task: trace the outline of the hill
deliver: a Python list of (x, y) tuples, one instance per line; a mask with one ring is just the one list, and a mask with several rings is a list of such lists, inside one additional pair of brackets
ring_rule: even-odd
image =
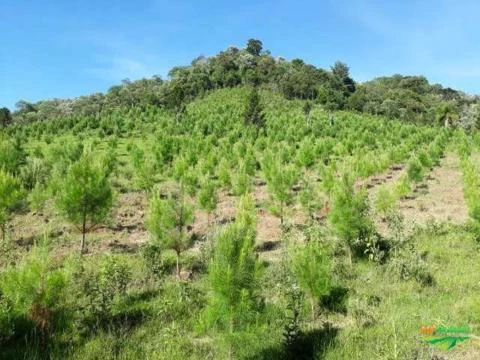
[[(477, 358), (480, 353), (475, 338), (466, 338), (450, 351), (430, 345), (420, 328), (468, 326), (472, 334), (478, 333), (478, 294), (479, 185), (478, 166), (480, 139), (477, 132), (455, 127), (433, 126), (430, 121), (374, 115), (342, 105), (343, 110), (334, 110), (316, 94), (294, 90), (292, 97), (268, 81), (260, 81), (256, 87), (242, 85), (242, 78), (235, 84), (226, 83), (203, 92), (195, 90), (176, 104), (156, 103), (140, 91), (137, 98), (128, 92), (142, 82), (123, 85), (117, 93), (133, 102), (116, 102), (112, 91), (87, 105), (63, 114), (56, 111), (71, 105), (61, 101), (44, 120), (40, 110), (14, 113), (15, 123), (2, 129), (0, 140), (0, 227), (3, 238), (0, 259), (0, 358), (125, 359), (321, 359)], [(398, 88), (397, 94), (386, 92), (379, 105), (391, 98), (401, 101), (399, 93), (414, 94), (412, 79), (397, 78), (392, 86), (386, 78), (360, 85), (343, 79), (344, 90), (356, 89), (343, 99), (348, 103), (361, 103), (360, 90), (368, 97), (379, 87)], [(149, 86), (156, 81), (166, 94), (174, 90), (184, 76), (191, 76), (206, 60), (199, 60), (166, 83), (157, 80), (143, 80)], [(237, 56), (249, 54), (260, 64), (272, 57), (246, 49)], [(294, 61), (285, 66), (316, 70)], [(229, 74), (216, 75), (221, 82), (236, 76)], [(435, 98), (428, 90), (419, 101)], [(325, 76), (337, 76), (333, 70)]]
[(268, 50), (264, 50), (261, 40), (250, 39), (245, 48), (231, 47), (214, 56), (208, 57), (201, 56), (193, 60), (189, 66), (174, 67), (168, 74), (169, 78), (164, 80), (157, 76), (147, 79), (132, 81), (125, 79), (122, 84), (111, 87), (105, 94), (99, 93), (84, 96), (74, 99), (57, 99), (41, 101), (36, 104), (21, 100), (16, 104), (17, 110), (12, 113), (6, 107), (0, 110), (0, 125), (15, 124), (59, 118), (99, 117), (119, 109), (144, 108), (151, 106), (158, 107), (179, 114), (187, 103), (216, 89), (243, 86), (259, 87), (281, 93), (286, 99), (296, 99), (309, 100), (320, 105), (327, 110), (352, 110), (410, 122), (434, 125), (455, 125), (469, 130), (478, 128), (480, 116), (479, 98), (436, 84), (431, 85), (425, 77), (396, 75), (388, 77), (382, 77), (363, 83), (357, 83), (351, 78), (348, 65), (338, 61), (329, 69), (322, 69), (306, 63), (300, 59), (287, 60), (281, 57), (274, 57)]

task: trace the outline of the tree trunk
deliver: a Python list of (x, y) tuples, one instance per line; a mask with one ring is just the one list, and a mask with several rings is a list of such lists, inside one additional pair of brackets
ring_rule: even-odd
[(82, 227), (82, 235), (81, 250), (81, 254), (83, 255), (85, 251), (85, 247), (86, 229), (86, 219), (84, 216)]
[(283, 211), (283, 201), (281, 201), (280, 208), (280, 214), (281, 224), (282, 226), (284, 222)]
[(1, 226), (2, 234), (2, 242), (5, 247), (6, 235), (6, 224), (4, 223), (3, 222)]
[(312, 297), (310, 299), (311, 306), (312, 320), (313, 324), (315, 321), (315, 299), (316, 298)]
[(176, 258), (176, 267), (177, 279), (180, 279), (180, 275), (179, 258), (180, 254), (177, 250), (176, 255), (177, 255)]
[(348, 256), (349, 258), (349, 263), (350, 267), (353, 267), (352, 255), (352, 251), (349, 245), (347, 245)]

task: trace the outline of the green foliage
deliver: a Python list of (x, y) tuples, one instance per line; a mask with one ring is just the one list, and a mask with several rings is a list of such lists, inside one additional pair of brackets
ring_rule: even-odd
[(38, 185), (42, 186), (45, 185), (50, 174), (50, 170), (43, 159), (32, 157), (28, 157), (26, 163), (20, 170), (20, 178), (24, 187), (29, 190), (33, 189)]
[(246, 51), (250, 54), (255, 56), (259, 56), (262, 50), (263, 45), (261, 41), (256, 39), (249, 39), (247, 43)]
[(193, 210), (191, 206), (187, 204), (181, 193), (179, 194), (171, 195), (166, 199), (162, 199), (159, 194), (155, 194), (150, 198), (146, 224), (153, 241), (157, 243), (162, 249), (170, 249), (175, 251), (177, 255), (177, 276), (180, 276), (179, 256), (184, 250), (188, 249), (191, 244), (192, 240), (186, 233), (186, 227), (192, 223), (194, 218)]
[(236, 174), (233, 176), (232, 181), (232, 189), (235, 196), (239, 196), (244, 195), (250, 192), (251, 190), (251, 180), (246, 170), (245, 164), (241, 163)]
[(332, 202), (332, 208), (329, 217), (330, 222), (337, 235), (346, 243), (350, 251), (354, 249), (357, 254), (362, 254), (364, 249), (365, 243), (373, 231), (373, 224), (369, 216), (369, 209), (367, 201), (367, 193), (363, 190), (355, 192), (353, 186), (353, 181), (348, 175), (344, 174), (341, 180), (337, 185), (334, 191)]
[(18, 174), (20, 167), (25, 161), (25, 154), (23, 149), (17, 139), (17, 142), (2, 140), (4, 139), (0, 138), (0, 168), (12, 174)]
[(96, 327), (102, 326), (112, 314), (116, 303), (126, 295), (127, 288), (132, 278), (131, 270), (127, 264), (116, 257), (111, 255), (107, 255), (99, 259), (95, 267), (86, 267), (82, 264), (74, 273), (75, 283), (75, 295), (77, 298), (78, 307), (77, 312), (77, 319), (80, 325), (88, 328), (90, 322)]
[(58, 327), (63, 324), (65, 314), (63, 309), (65, 297), (65, 293), (69, 278), (65, 271), (61, 268), (56, 268), (45, 244), (43, 245), (34, 247), (21, 263), (14, 267), (9, 269), (2, 274), (0, 281), (0, 287), (2, 296), (9, 304), (12, 318), (21, 318), (30, 322), (36, 327), (45, 342), (52, 331), (60, 330)]
[(255, 239), (249, 228), (241, 223), (235, 223), (226, 227), (215, 240), (213, 255), (208, 271), (208, 282), (210, 291), (207, 300), (207, 306), (205, 310), (205, 319), (207, 326), (232, 334), (242, 329), (254, 322), (261, 310), (258, 282), (260, 273), (260, 265), (254, 252), (254, 243)]
[(260, 96), (257, 89), (255, 87), (248, 96), (247, 105), (244, 117), (245, 121), (245, 124), (249, 125), (253, 125), (260, 128), (264, 126), (264, 116), (262, 112), (263, 110), (262, 106), (260, 102)]
[(198, 200), (201, 208), (209, 213), (209, 214), (215, 210), (217, 206), (218, 200), (216, 185), (214, 182), (209, 179), (205, 179), (203, 183), (201, 189), (198, 194)]
[(408, 175), (407, 176), (403, 176), (399, 179), (395, 185), (395, 190), (394, 188), (395, 193), (398, 198), (405, 198), (410, 194), (412, 190), (410, 181)]
[(320, 207), (319, 195), (313, 185), (308, 181), (304, 179), (302, 183), (302, 189), (300, 193), (299, 198), (301, 204), (309, 219), (312, 220), (314, 219), (315, 213)]
[(418, 183), (422, 181), (424, 176), (424, 169), (421, 163), (418, 159), (419, 158), (413, 157), (409, 162), (407, 166), (407, 170), (408, 178), (411, 182)]
[(17, 204), (23, 197), (23, 193), (20, 186), (20, 182), (14, 177), (4, 171), (5, 170), (0, 169), (0, 228), (2, 231), (2, 236), (3, 242), (5, 242), (6, 230), (6, 225), (11, 213), (14, 209)]
[(267, 183), (268, 189), (271, 195), (280, 205), (280, 216), (281, 222), (283, 225), (284, 217), (284, 207), (291, 202), (293, 196), (293, 192), (292, 188), (298, 180), (299, 174), (298, 169), (293, 165), (284, 165), (277, 159), (270, 158), (267, 156), (262, 167)]
[(393, 189), (389, 188), (386, 185), (382, 185), (377, 191), (375, 199), (375, 208), (376, 212), (380, 214), (385, 218), (388, 213), (395, 210), (397, 197)]
[(431, 158), (428, 152), (422, 149), (419, 153), (418, 155), (418, 159), (423, 168), (428, 169), (432, 167), (433, 163)]
[(321, 296), (326, 295), (330, 290), (330, 263), (327, 252), (315, 241), (311, 241), (301, 246), (298, 246), (291, 250), (292, 265), (292, 269), (298, 283), (309, 299), (312, 318), (312, 321), (315, 321), (316, 305), (319, 301)]
[(80, 227), (83, 235), (82, 240), (81, 252), (84, 252), (85, 240), (85, 234), (96, 225), (104, 221), (108, 216), (113, 204), (113, 194), (109, 179), (101, 165), (94, 161), (92, 154), (86, 153), (76, 162), (69, 167), (65, 178), (61, 183), (61, 187), (57, 196), (56, 204), (59, 211), (72, 223)]
[(312, 143), (312, 139), (310, 139), (306, 138), (306, 139), (302, 141), (298, 150), (297, 156), (297, 160), (300, 165), (306, 168), (310, 167), (315, 163), (316, 157), (314, 145)]

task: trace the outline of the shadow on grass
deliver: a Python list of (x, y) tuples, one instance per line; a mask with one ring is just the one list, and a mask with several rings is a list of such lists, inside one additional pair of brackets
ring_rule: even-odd
[(326, 324), (323, 328), (310, 330), (301, 334), (292, 344), (287, 345), (285, 344), (265, 349), (259, 353), (248, 359), (249, 360), (304, 360), (323, 359), (328, 350), (333, 344), (338, 332), (338, 328), (333, 327), (331, 324)]

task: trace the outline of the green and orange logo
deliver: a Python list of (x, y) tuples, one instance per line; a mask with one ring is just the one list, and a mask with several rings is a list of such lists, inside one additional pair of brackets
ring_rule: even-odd
[(455, 326), (447, 327), (441, 326), (437, 327), (433, 326), (424, 326), (420, 329), (420, 333), (426, 337), (426, 342), (430, 344), (444, 348), (449, 350), (455, 347), (458, 343), (463, 342), (472, 338), (478, 338), (471, 334), (470, 329), (466, 326), (461, 326), (459, 327)]

